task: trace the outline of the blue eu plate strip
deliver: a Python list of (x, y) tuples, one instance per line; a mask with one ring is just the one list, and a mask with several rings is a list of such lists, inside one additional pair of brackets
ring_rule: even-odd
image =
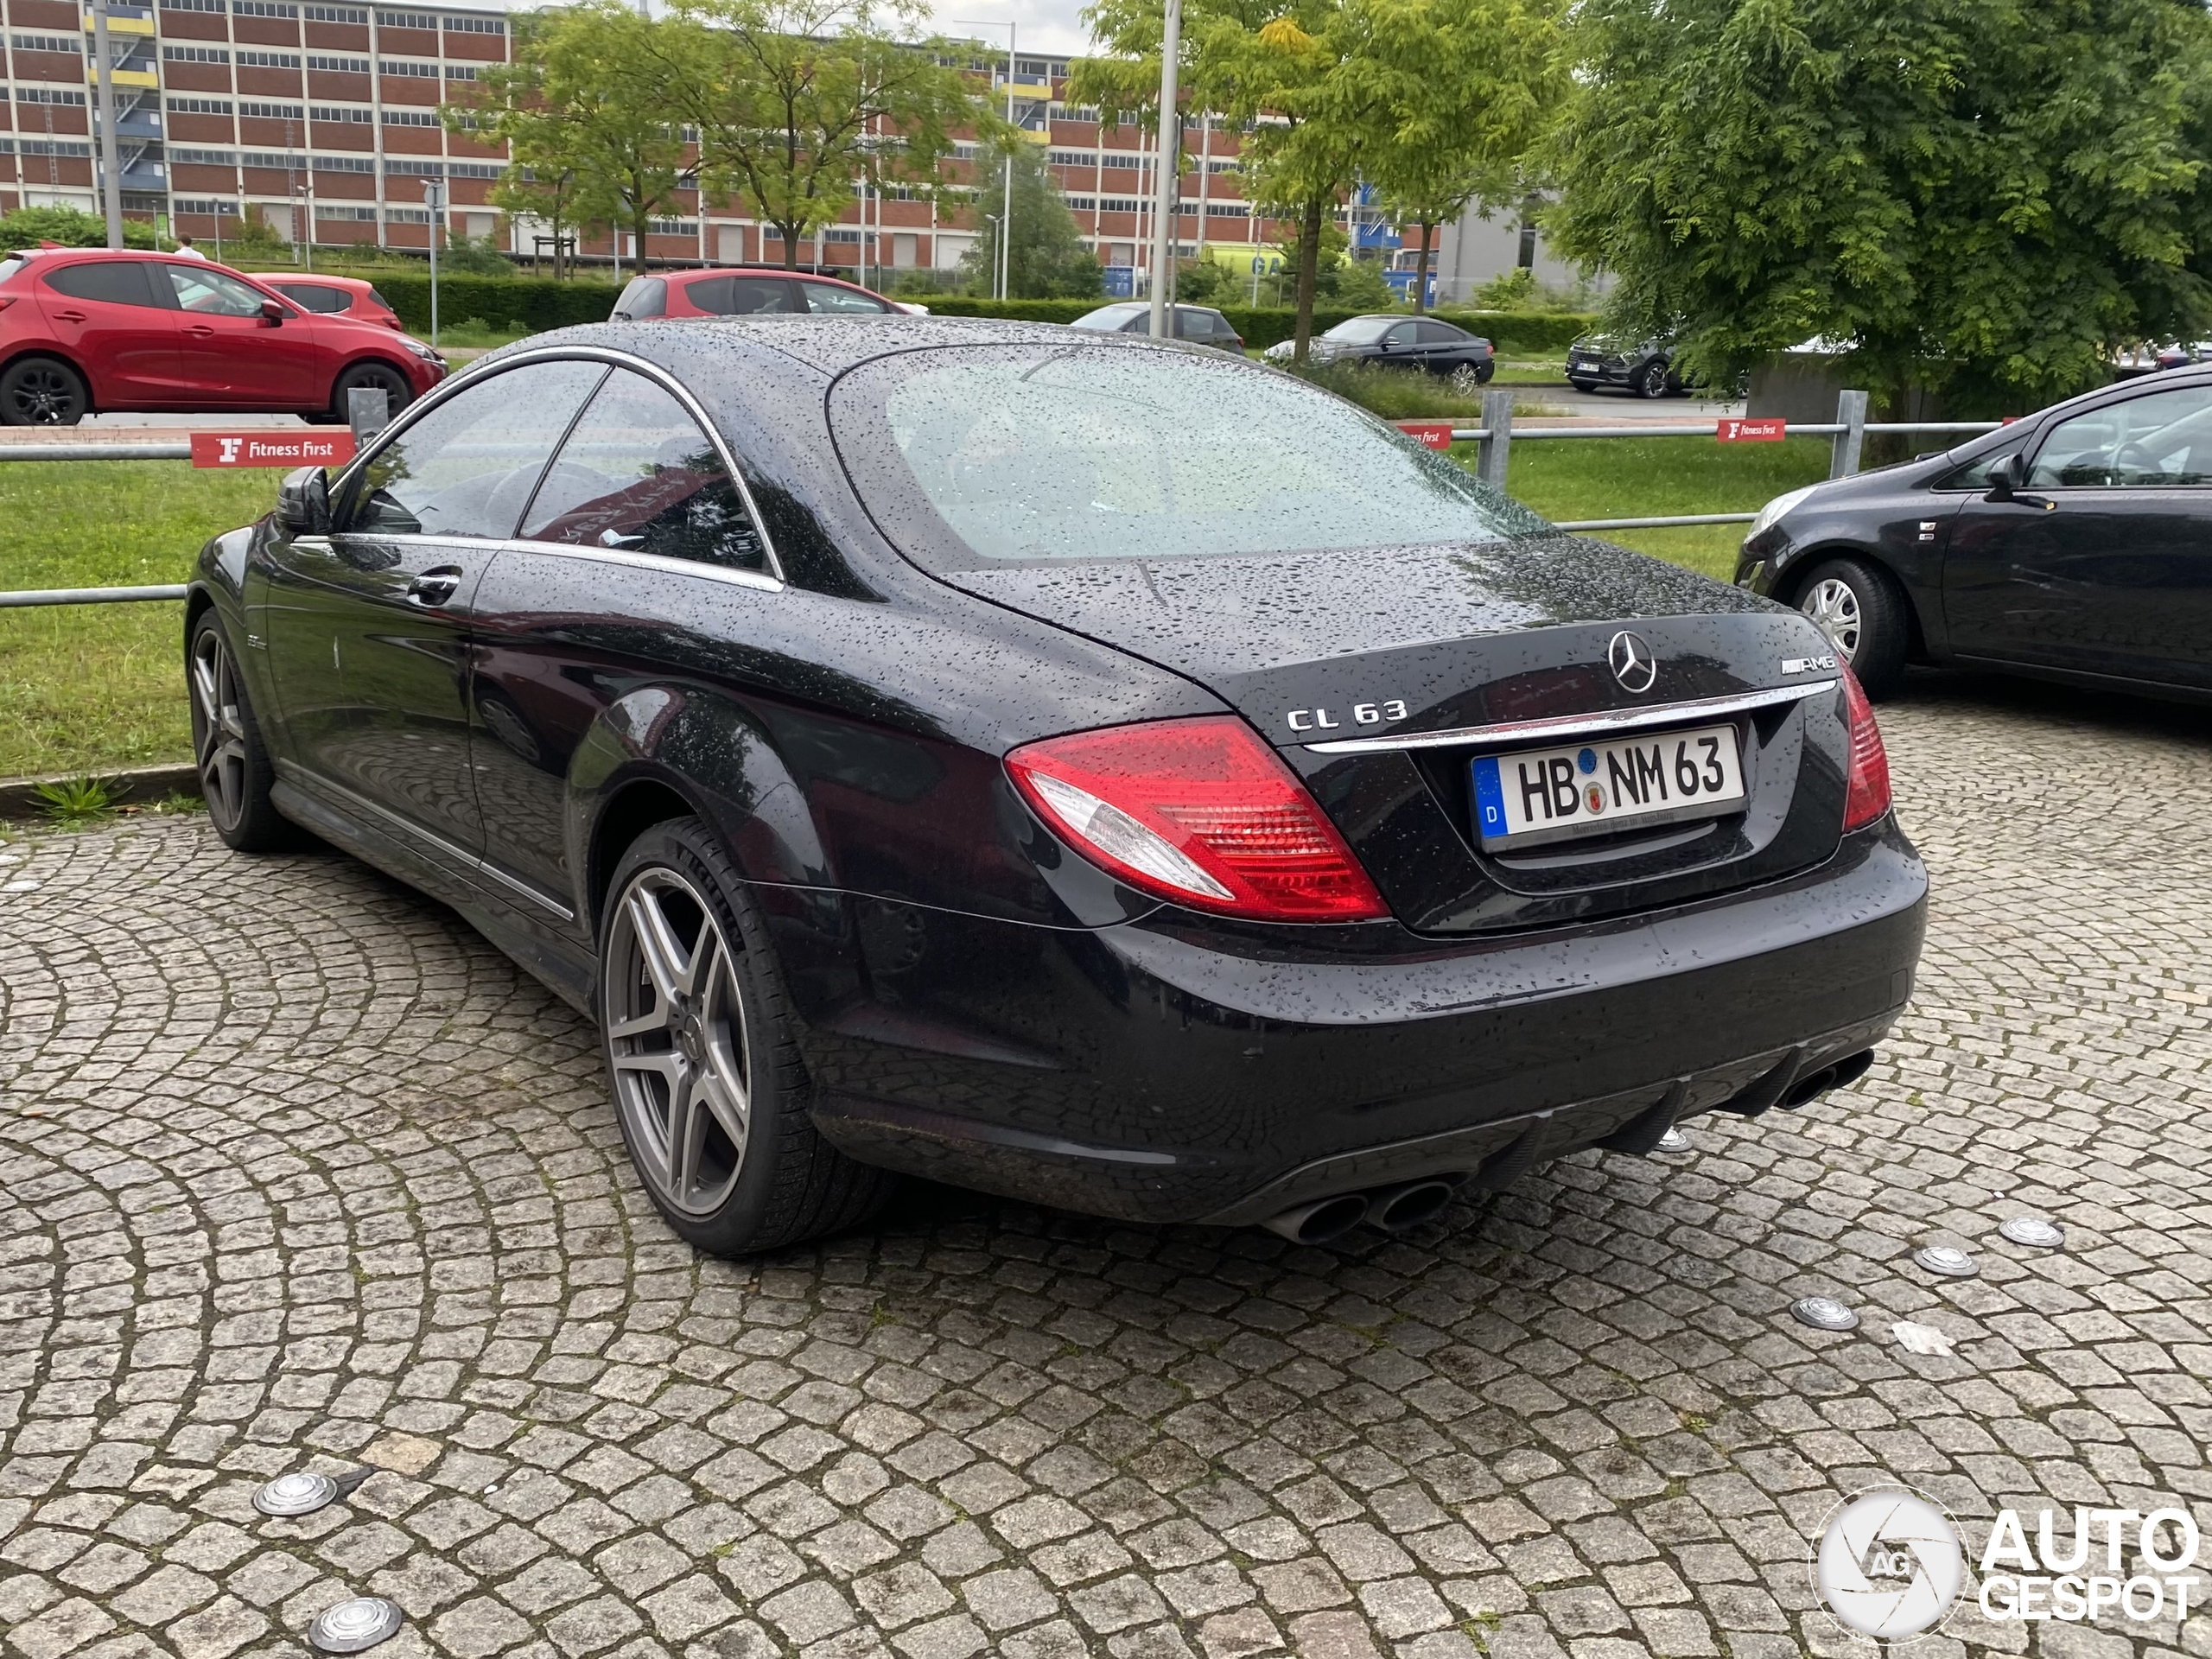
[(1503, 836), (1508, 832), (1505, 806), (1500, 778), (1498, 760), (1495, 757), (1481, 757), (1471, 762), (1471, 773), (1477, 803), (1477, 814), (1479, 834), (1486, 837)]

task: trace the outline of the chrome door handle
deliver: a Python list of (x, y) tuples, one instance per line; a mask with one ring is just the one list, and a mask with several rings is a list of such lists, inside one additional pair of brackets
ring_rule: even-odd
[(406, 597), (410, 602), (433, 607), (443, 605), (453, 597), (460, 584), (462, 573), (455, 567), (442, 567), (422, 572), (411, 580), (406, 590)]

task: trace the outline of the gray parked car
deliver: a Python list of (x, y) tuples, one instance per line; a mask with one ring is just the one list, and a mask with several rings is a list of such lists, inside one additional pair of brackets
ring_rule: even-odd
[[(1223, 313), (1211, 308), (1175, 303), (1171, 308), (1173, 314), (1173, 335), (1176, 339), (1212, 346), (1242, 356), (1244, 342)], [(1148, 301), (1114, 302), (1096, 308), (1075, 321), (1071, 327), (1098, 332), (1148, 334), (1150, 331), (1150, 308)]]

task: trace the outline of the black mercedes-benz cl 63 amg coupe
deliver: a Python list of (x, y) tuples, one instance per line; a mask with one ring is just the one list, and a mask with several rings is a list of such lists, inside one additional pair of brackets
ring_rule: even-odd
[(1364, 1221), (1395, 1229), (1573, 1148), (1647, 1151), (1689, 1114), (1793, 1107), (1858, 1076), (1907, 999), (1924, 927), (1923, 868), (1892, 817), (1884, 748), (1866, 703), (1813, 621), (1776, 603), (1548, 524), (1351, 404), (1273, 370), (1173, 342), (973, 320), (768, 317), (572, 328), (491, 354), (409, 410), (341, 472), (291, 474), (270, 516), (207, 544), (191, 588), (186, 641), (199, 759), (215, 829), (239, 850), (275, 848), (302, 827), (439, 898), (601, 1026), (616, 1116), (651, 1195), (677, 1232), (709, 1251), (751, 1252), (856, 1222), (899, 1171), (1130, 1221), (1264, 1224), (1311, 1242)]

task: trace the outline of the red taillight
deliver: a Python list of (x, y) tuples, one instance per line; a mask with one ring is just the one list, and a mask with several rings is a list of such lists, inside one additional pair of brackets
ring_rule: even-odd
[(1891, 789), (1885, 747), (1871, 705), (1854, 675), (1847, 665), (1842, 673), (1850, 753), (1844, 829), (1847, 832), (1859, 829), (1880, 817), (1891, 805)]
[(1194, 907), (1255, 919), (1312, 922), (1376, 919), (1389, 912), (1337, 831), (1287, 766), (1240, 719), (1218, 716), (1160, 721), (1085, 732), (1029, 744), (1007, 755), (1007, 771), (1030, 805), (1090, 859), (1135, 887)]

